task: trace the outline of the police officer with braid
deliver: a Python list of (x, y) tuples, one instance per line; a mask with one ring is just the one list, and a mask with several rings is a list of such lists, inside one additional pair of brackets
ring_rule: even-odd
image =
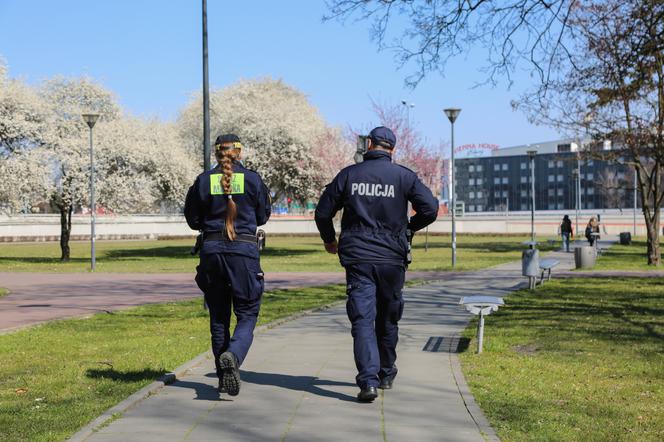
[[(352, 326), (351, 331), (354, 341), (354, 356), (358, 373), (356, 381), (360, 391), (357, 397), (360, 402), (372, 402), (377, 396), (377, 388), (390, 389), (397, 373), (396, 360), (396, 347), (398, 339), (398, 323), (403, 313), (404, 303), (402, 295), (408, 251), (407, 230), (416, 232), (436, 220), (439, 203), (413, 171), (391, 162), (397, 139), (391, 130), (385, 127), (377, 127), (370, 132), (368, 150), (361, 163), (344, 168), (325, 189), (316, 208), (315, 220), (326, 250), (330, 253), (338, 253), (341, 264), (345, 267), (347, 284), (347, 313)], [(342, 208), (343, 212), (341, 223), (341, 232), (337, 243), (332, 217)], [(408, 219), (408, 202), (412, 203), (415, 214)]]
[[(204, 293), (210, 316), (211, 341), (219, 384), (219, 391), (234, 396), (240, 392), (240, 375), (239, 368), (246, 356), (251, 345), (264, 287), (263, 274), (259, 261), (259, 252), (256, 237), (257, 226), (267, 223), (271, 212), (269, 191), (258, 174), (244, 167), (241, 162), (242, 146), (239, 136), (232, 134), (218, 136), (215, 145), (215, 153), (218, 165), (198, 176), (187, 194), (184, 212), (188, 224), (192, 229), (202, 231), (202, 245), (200, 251), (200, 263), (197, 269), (196, 282)], [(235, 314), (237, 322), (232, 338), (230, 334), (231, 309)]]

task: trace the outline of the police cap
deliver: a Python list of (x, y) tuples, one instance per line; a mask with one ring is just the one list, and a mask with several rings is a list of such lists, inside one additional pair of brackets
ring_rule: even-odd
[(373, 144), (390, 149), (394, 148), (396, 144), (396, 138), (393, 132), (389, 128), (382, 126), (374, 128), (370, 133), (369, 137), (372, 141)]
[(229, 146), (225, 146), (226, 149), (233, 148), (242, 148), (241, 140), (237, 135), (233, 134), (222, 134), (217, 137), (215, 143), (215, 148), (220, 149), (222, 145), (231, 145)]

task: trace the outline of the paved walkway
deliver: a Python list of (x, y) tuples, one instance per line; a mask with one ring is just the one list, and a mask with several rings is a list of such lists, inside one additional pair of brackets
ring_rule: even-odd
[[(356, 403), (355, 369), (349, 325), (343, 305), (311, 314), (258, 334), (242, 369), (243, 384), (240, 395), (234, 398), (216, 393), (217, 383), (212, 360), (207, 359), (174, 382), (138, 403), (113, 422), (84, 440), (99, 441), (193, 441), (216, 440), (243, 441), (474, 441), (497, 440), (468, 392), (454, 352), (458, 336), (471, 317), (457, 305), (460, 296), (476, 294), (502, 296), (525, 285), (519, 261), (479, 272), (452, 274), (445, 280), (405, 290), (406, 308), (401, 322), (397, 364), (399, 373), (393, 390), (383, 392), (373, 404)], [(558, 252), (548, 255), (561, 259), (561, 269), (572, 269), (574, 255)], [(491, 339), (491, 317), (486, 321), (487, 339)]]
[[(9, 289), (9, 295), (0, 299), (0, 333), (50, 320), (89, 315), (96, 313), (123, 309), (140, 305), (178, 300), (202, 296), (193, 279), (193, 273), (182, 274), (170, 273), (152, 274), (106, 273), (0, 273), (0, 286)], [(266, 278), (266, 290), (313, 286), (344, 283), (344, 276), (343, 272), (285, 273), (267, 273)], [(409, 272), (408, 279), (437, 279), (448, 277), (446, 272)]]

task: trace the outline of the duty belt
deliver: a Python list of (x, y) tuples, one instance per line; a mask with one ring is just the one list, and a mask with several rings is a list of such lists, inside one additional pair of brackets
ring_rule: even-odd
[[(231, 239), (227, 236), (226, 232), (219, 232), (216, 231), (212, 232), (203, 232), (203, 241), (231, 241)], [(254, 244), (257, 244), (257, 238), (255, 235), (243, 234), (237, 234), (235, 240), (235, 241), (246, 242)]]

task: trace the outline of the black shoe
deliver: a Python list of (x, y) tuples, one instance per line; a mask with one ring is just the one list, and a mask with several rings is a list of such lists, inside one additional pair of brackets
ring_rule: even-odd
[(376, 387), (367, 387), (363, 389), (358, 393), (357, 398), (359, 402), (372, 402), (376, 399), (378, 395)]
[(386, 377), (381, 379), (380, 384), (378, 388), (385, 390), (387, 390), (392, 389), (394, 380), (394, 376), (388, 376)]
[(220, 380), (221, 386), (230, 396), (237, 396), (239, 393), (241, 380), (238, 361), (235, 355), (231, 352), (227, 351), (222, 354), (219, 358), (219, 363), (222, 370), (222, 376)]

